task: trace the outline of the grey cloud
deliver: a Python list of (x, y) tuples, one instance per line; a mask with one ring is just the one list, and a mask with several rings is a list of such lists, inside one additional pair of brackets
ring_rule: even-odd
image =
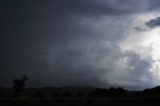
[(152, 0), (147, 0), (148, 2), (149, 5), (150, 3), (149, 10), (153, 10), (151, 11), (155, 10), (159, 11), (160, 7), (159, 8), (160, 2), (159, 0), (154, 0), (150, 1)]
[[(84, 43), (83, 47), (77, 46), (73, 43), (66, 44), (66, 46), (62, 46), (59, 48), (57, 48), (48, 54), (46, 55), (50, 57), (46, 60), (45, 56), (43, 61), (48, 62), (50, 62), (46, 64), (50, 64), (49, 69), (45, 68), (40, 68), (42, 67), (38, 65), (39, 69), (37, 70), (43, 70), (39, 72), (42, 72), (44, 69), (47, 77), (48, 75), (47, 80), (48, 78), (53, 81), (47, 84), (53, 83), (60, 86), (65, 85), (93, 85), (101, 87), (116, 86), (122, 86), (129, 89), (142, 89), (145, 87), (149, 87), (153, 86), (151, 82), (153, 77), (149, 70), (151, 68), (152, 64), (152, 60), (142, 59), (141, 60), (141, 56), (137, 54), (132, 51), (127, 51), (123, 52), (116, 44), (109, 42), (105, 45), (106, 44), (98, 42), (95, 44), (90, 44), (91, 42), (88, 43), (89, 47), (89, 49)], [(67, 46), (71, 46), (72, 44), (72, 48), (71, 48)], [(126, 63), (125, 64), (124, 59), (126, 59)], [(120, 66), (125, 66), (126, 64), (126, 67), (122, 67)], [(54, 75), (52, 76), (49, 75)]]
[(155, 19), (152, 19), (147, 22), (146, 21), (146, 25), (150, 28), (153, 28), (160, 27), (160, 17), (156, 17)]
[[(0, 14), (3, 31), (0, 31), (2, 36), (0, 37), (1, 49), (1, 58), (0, 62), (2, 67), (0, 67), (1, 71), (0, 84), (5, 86), (7, 85), (11, 85), (11, 81), (14, 77), (18, 77), (22, 74), (26, 74), (30, 77), (29, 86), (58, 86), (81, 85), (106, 86), (113, 86), (136, 87), (134, 88), (151, 86), (148, 84), (144, 85), (143, 77), (147, 79), (151, 77), (148, 69), (151, 67), (151, 61), (141, 59), (141, 57), (133, 51), (124, 52), (117, 44), (128, 36), (127, 30), (129, 27), (128, 23), (131, 21), (131, 14), (147, 12), (146, 6), (153, 5), (148, 3), (148, 1), (140, 0), (126, 0), (122, 1), (118, 0), (50, 0), (46, 1), (40, 0), (30, 0), (24, 1), (18, 0), (14, 1), (10, 0), (6, 0), (1, 3), (0, 9), (4, 12)], [(122, 63), (126, 57), (128, 58), (127, 63)], [(127, 64), (127, 67), (119, 67), (124, 65)]]
[(119, 55), (117, 57), (112, 54), (111, 59), (107, 61), (113, 61), (112, 65), (111, 66), (107, 66), (110, 68), (107, 74), (106, 75), (106, 80), (110, 85), (115, 86), (122, 86), (128, 89), (144, 89), (145, 87), (149, 87), (153, 86), (151, 82), (153, 80), (153, 76), (149, 69), (152, 67), (153, 60), (140, 59), (142, 57), (133, 51), (128, 51), (122, 52), (120, 49), (113, 54)]

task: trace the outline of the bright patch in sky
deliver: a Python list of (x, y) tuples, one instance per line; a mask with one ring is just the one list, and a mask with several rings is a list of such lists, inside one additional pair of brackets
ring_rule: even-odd
[(151, 29), (146, 27), (148, 26), (145, 26), (145, 23), (149, 20), (153, 18), (158, 17), (156, 14), (158, 13), (150, 13), (152, 14), (147, 14), (142, 16), (138, 16), (136, 20), (133, 22), (133, 26), (141, 26), (137, 29), (139, 30), (131, 30), (127, 39), (123, 41), (120, 45), (124, 50), (129, 50), (134, 51), (139, 54), (140, 54), (141, 58), (146, 59), (150, 59), (154, 62), (152, 62), (152, 66), (150, 70), (154, 77), (154, 81), (152, 82), (156, 85), (159, 85), (160, 83), (160, 28), (155, 28)]
[(148, 32), (148, 34), (150, 37), (145, 41), (144, 46), (151, 46), (152, 50), (150, 53), (154, 61), (153, 68), (154, 69), (153, 72), (155, 72), (157, 75), (159, 79), (160, 77), (160, 34), (159, 36), (160, 32), (160, 29), (158, 28), (156, 29), (155, 29), (151, 31)]

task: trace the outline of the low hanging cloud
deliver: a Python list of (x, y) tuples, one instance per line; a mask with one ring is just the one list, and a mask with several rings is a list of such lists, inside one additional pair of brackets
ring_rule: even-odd
[(149, 20), (146, 24), (149, 28), (153, 28), (160, 27), (160, 17), (156, 17), (156, 18)]
[[(151, 72), (150, 71), (151, 66), (152, 68), (152, 64), (153, 60), (147, 59), (141, 59), (141, 56), (133, 51), (124, 51), (115, 44), (110, 42), (105, 43), (99, 42), (93, 43), (89, 42), (83, 45), (78, 41), (76, 43), (72, 43), (72, 42), (62, 46), (53, 48), (50, 50), (49, 54), (43, 55), (41, 61), (47, 62), (47, 67), (43, 68), (44, 65), (40, 66), (38, 64), (39, 69), (35, 68), (41, 72), (46, 73), (42, 75), (44, 76), (45, 75), (49, 81), (53, 80), (52, 81), (55, 85), (60, 86), (65, 86), (69, 85), (76, 86), (89, 85), (101, 87), (120, 86), (124, 87), (128, 89), (141, 89), (145, 87), (149, 87), (153, 85), (152, 84), (151, 82), (153, 77)], [(75, 44), (78, 43), (79, 45)], [(49, 57), (44, 57), (47, 56)], [(45, 70), (44, 72), (42, 71)]]

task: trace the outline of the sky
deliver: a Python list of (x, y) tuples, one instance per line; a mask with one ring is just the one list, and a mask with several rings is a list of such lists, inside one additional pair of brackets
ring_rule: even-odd
[(160, 0), (0, 0), (0, 46), (1, 50), (0, 55), (0, 86), (8, 87), (12, 87), (14, 78), (20, 78), (24, 73), (30, 78), (27, 82), (27, 87), (60, 86), (78, 86), (113, 87), (123, 87), (126, 89), (135, 90), (139, 90), (160, 85), (160, 35), (159, 37), (160, 29), (160, 16), (159, 12), (160, 8)]

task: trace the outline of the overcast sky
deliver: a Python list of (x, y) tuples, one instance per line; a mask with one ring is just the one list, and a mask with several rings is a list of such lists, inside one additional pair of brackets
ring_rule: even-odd
[(0, 86), (11, 87), (12, 85), (12, 79), (21, 77), (21, 75), (25, 74), (29, 76), (28, 87), (57, 86), (91, 86), (102, 87), (119, 86), (128, 89), (137, 89), (137, 90), (156, 86), (160, 84), (160, 49), (160, 37), (157, 35), (160, 34), (160, 15), (158, 11), (160, 11), (160, 0), (0, 0), (0, 45), (1, 49), (0, 56)]

